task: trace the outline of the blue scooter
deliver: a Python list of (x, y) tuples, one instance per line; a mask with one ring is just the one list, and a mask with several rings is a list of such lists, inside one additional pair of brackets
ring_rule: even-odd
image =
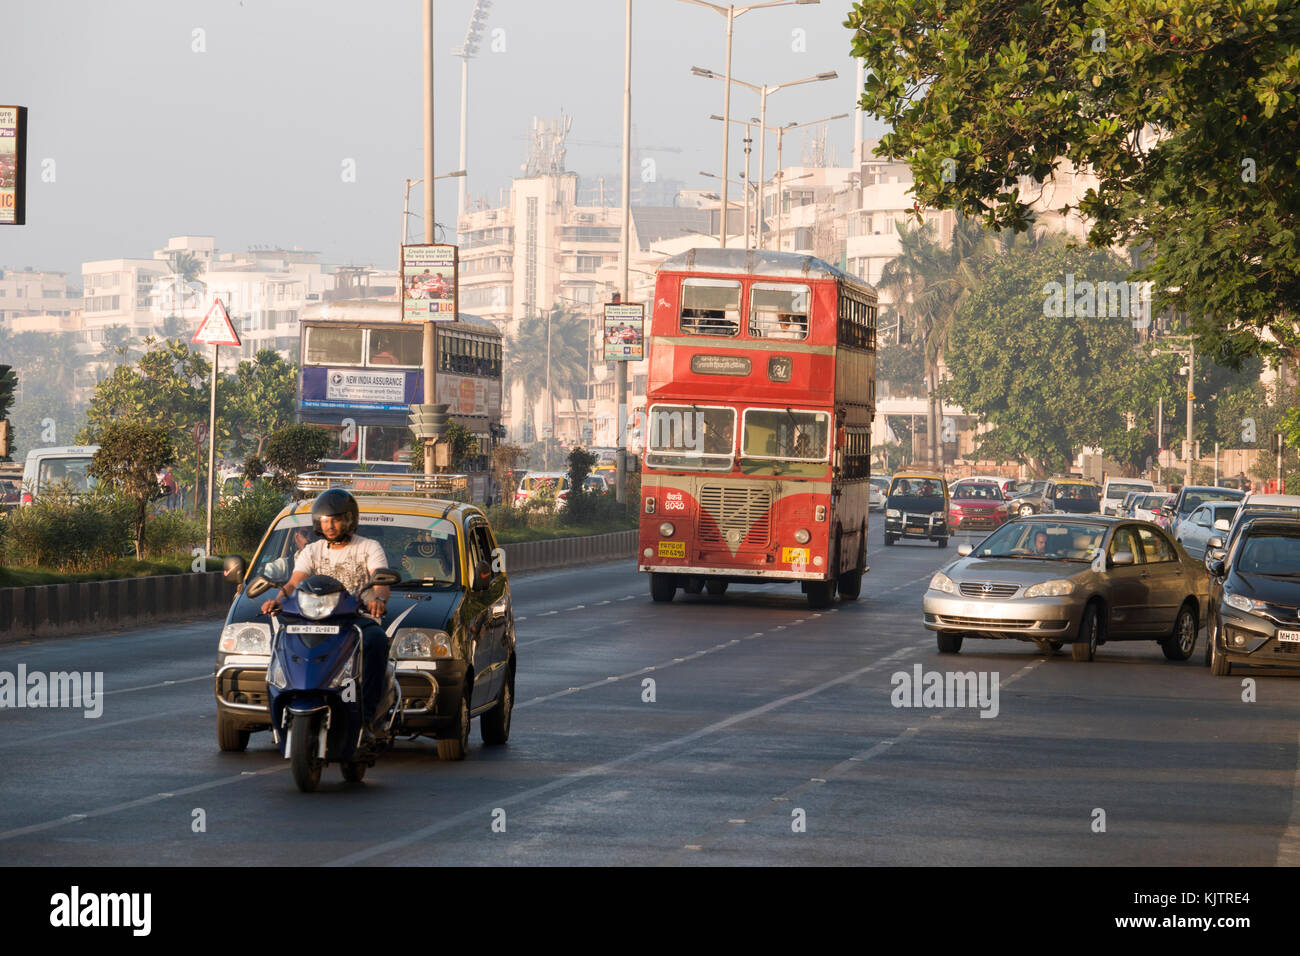
[[(391, 745), (393, 723), (401, 707), (393, 663), (388, 662), (385, 688), (372, 725), (375, 743), (362, 746), (362, 688), (364, 684), (361, 619), (363, 614), (358, 595), (350, 594), (341, 582), (327, 575), (312, 575), (283, 601), (280, 613), (272, 615), (272, 645), (267, 677), (273, 736), (283, 755), (290, 760), (294, 782), (303, 793), (316, 791), (324, 765), (338, 761), (345, 781), (360, 782), (380, 751)], [(389, 569), (376, 570), (362, 589), (399, 583), (401, 576)], [(250, 582), (246, 594), (254, 599), (276, 585), (261, 575)]]

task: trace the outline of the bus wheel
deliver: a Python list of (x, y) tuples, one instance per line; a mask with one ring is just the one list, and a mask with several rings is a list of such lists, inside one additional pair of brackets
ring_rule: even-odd
[(691, 595), (697, 595), (701, 594), (704, 588), (704, 582), (702, 578), (698, 577), (690, 577), (683, 585), (683, 593)]
[(834, 579), (829, 581), (806, 581), (806, 596), (811, 609), (823, 609), (830, 606), (835, 592), (836, 583)]
[(650, 590), (653, 601), (660, 603), (667, 603), (673, 600), (677, 588), (675, 580), (671, 575), (652, 572), (650, 576)]
[(706, 587), (708, 594), (715, 597), (724, 595), (727, 590), (729, 582), (724, 579), (711, 579), (706, 582)]

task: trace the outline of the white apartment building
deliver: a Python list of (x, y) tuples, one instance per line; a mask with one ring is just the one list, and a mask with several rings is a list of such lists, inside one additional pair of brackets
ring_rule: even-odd
[(27, 268), (22, 270), (0, 268), (0, 326), (17, 330), (13, 323), (15, 319), (32, 316), (49, 316), (68, 317), (82, 310), (81, 298), (69, 289), (65, 272), (37, 271)]

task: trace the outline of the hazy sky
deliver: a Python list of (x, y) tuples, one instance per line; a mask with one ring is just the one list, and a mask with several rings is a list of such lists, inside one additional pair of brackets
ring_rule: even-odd
[[(254, 243), (319, 250), (326, 262), (396, 264), (404, 177), (422, 177), (421, 0), (199, 0), (183, 3), (159, 0), (5, 0), (0, 43), (0, 103), (29, 106), (28, 225), (0, 229), (0, 267), (79, 271), (82, 260), (149, 255), (172, 234), (213, 235), (222, 251), (242, 251)], [(586, 178), (617, 170), (622, 129), (623, 0), (493, 0), (479, 56), (470, 67), (470, 190), (495, 197), (520, 171), (532, 116), (573, 115), (567, 166)], [(682, 149), (653, 154), (661, 176), (717, 188), (697, 173), (720, 165), (721, 126), (708, 115), (721, 112), (723, 83), (690, 75), (691, 65), (723, 70), (724, 18), (712, 11), (675, 0), (634, 0), (633, 119), (639, 144)], [(768, 125), (812, 120), (853, 109), (856, 72), (844, 23), (850, 0), (827, 0), (821, 4), (752, 11), (736, 20), (733, 74), (753, 84), (778, 84), (834, 68), (840, 79), (782, 90), (768, 97)], [(473, 0), (435, 0), (437, 170), (458, 169), (460, 61), (449, 52), (463, 41)], [(437, 219), (455, 229), (456, 180), (439, 182)], [(842, 163), (851, 155), (852, 118), (833, 123), (831, 140)], [(733, 117), (758, 115), (758, 94), (734, 87)], [(798, 158), (803, 132), (788, 136), (786, 162)], [(733, 174), (744, 164), (737, 133), (730, 149)], [(355, 162), (355, 183), (342, 179), (346, 160)], [(422, 221), (412, 221), (412, 237), (422, 238)], [(768, 149), (769, 176), (775, 161), (774, 138)], [(423, 209), (418, 186), (411, 207)]]

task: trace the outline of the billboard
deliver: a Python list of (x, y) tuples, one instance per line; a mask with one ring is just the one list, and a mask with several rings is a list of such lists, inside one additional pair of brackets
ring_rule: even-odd
[(604, 306), (604, 361), (638, 361), (644, 359), (644, 304), (615, 304), (611, 303)]
[(27, 108), (18, 106), (0, 106), (0, 225), (25, 225)]
[(455, 321), (457, 315), (458, 259), (456, 246), (448, 244), (416, 244), (401, 246), (402, 320), (410, 322), (433, 321)]

